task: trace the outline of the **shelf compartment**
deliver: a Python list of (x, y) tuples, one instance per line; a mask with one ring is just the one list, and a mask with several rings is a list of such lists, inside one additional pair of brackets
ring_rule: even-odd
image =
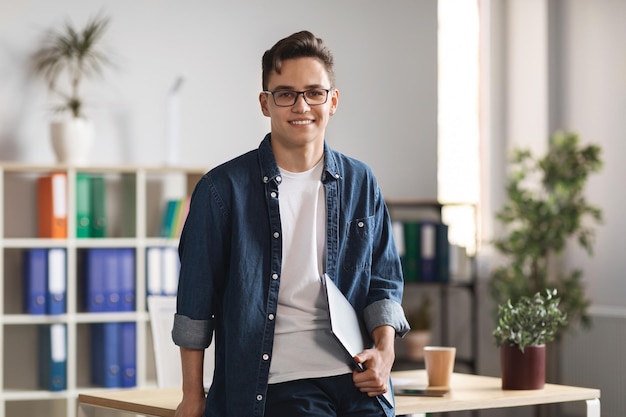
[(5, 326), (4, 331), (4, 354), (2, 371), (3, 373), (4, 389), (27, 391), (48, 391), (38, 387), (38, 326), (30, 325), (17, 325), (13, 326)]
[(67, 415), (68, 403), (67, 399), (62, 397), (55, 399), (43, 399), (35, 397), (25, 400), (20, 400), (6, 401), (5, 406), (5, 416), (55, 416)]
[[(150, 171), (146, 172), (145, 189), (146, 201), (145, 214), (145, 233), (146, 237), (153, 238), (165, 238), (169, 237), (177, 240), (179, 233), (177, 230), (173, 231), (174, 236), (162, 236), (163, 221), (166, 216), (168, 202), (175, 200), (181, 200), (184, 212), (186, 202), (204, 172), (203, 171), (179, 172), (160, 172)], [(175, 222), (172, 224), (176, 227), (180, 225)]]
[[(47, 171), (37, 172), (19, 172), (4, 172), (3, 198), (3, 217), (4, 237), (9, 238), (36, 238), (38, 234), (37, 212), (37, 179)], [(25, 221), (22, 219), (30, 219), (30, 221)]]

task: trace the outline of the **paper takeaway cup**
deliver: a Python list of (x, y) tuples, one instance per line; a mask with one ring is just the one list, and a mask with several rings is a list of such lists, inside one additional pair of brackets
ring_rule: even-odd
[(453, 371), (455, 359), (456, 349), (455, 347), (434, 346), (426, 346), (424, 349), (424, 353), (425, 365), (428, 377), (429, 386), (436, 387), (450, 387), (450, 379)]

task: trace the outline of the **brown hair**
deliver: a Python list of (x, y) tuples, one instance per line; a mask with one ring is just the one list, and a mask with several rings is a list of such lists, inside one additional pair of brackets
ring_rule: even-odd
[(331, 84), (330, 87), (334, 88), (335, 84), (334, 65), (334, 59), (332, 53), (324, 44), (322, 39), (316, 37), (310, 31), (302, 31), (293, 34), (279, 41), (270, 49), (265, 52), (262, 59), (262, 88), (266, 91), (271, 71), (281, 74), (281, 68), (283, 60), (306, 57), (316, 58), (324, 64)]

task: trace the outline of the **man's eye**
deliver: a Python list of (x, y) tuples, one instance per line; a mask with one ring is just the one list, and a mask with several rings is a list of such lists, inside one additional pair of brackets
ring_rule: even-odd
[(325, 93), (325, 91), (321, 90), (311, 90), (307, 92), (307, 96), (310, 97), (319, 97), (324, 95)]
[(293, 98), (293, 97), (295, 93), (290, 91), (282, 91), (274, 93), (275, 94), (277, 98), (286, 99), (288, 99)]

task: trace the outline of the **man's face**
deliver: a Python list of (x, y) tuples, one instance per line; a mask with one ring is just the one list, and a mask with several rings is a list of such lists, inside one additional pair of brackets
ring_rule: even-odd
[[(271, 118), (271, 126), (272, 140), (277, 145), (291, 149), (309, 145), (323, 143), (326, 126), (331, 115), (335, 112), (338, 102), (338, 90), (331, 90), (328, 95), (328, 99), (324, 104), (314, 105), (307, 104), (302, 94), (298, 95), (296, 103), (291, 106), (285, 107), (277, 106), (270, 94), (260, 93), (260, 100), (262, 111), (264, 115)], [(268, 81), (268, 91), (274, 92), (280, 90), (302, 91), (314, 89), (331, 89), (330, 83), (327, 72), (323, 64), (317, 59), (308, 57), (285, 60), (282, 64), (281, 73), (271, 72)]]

